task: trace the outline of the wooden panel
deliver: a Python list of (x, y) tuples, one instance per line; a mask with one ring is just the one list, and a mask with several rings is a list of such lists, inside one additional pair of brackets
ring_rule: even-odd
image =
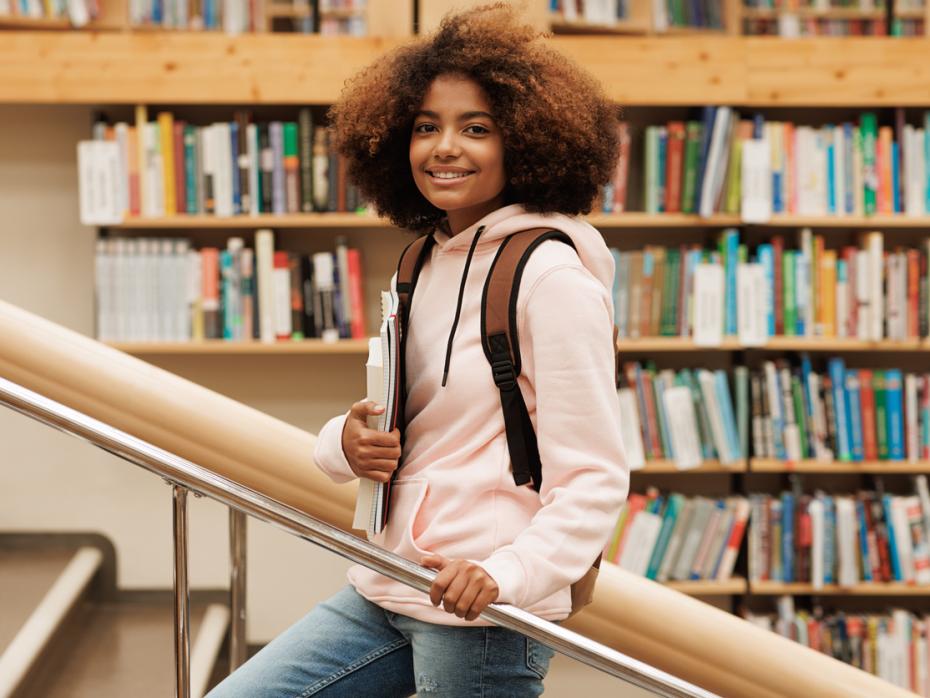
[(835, 585), (826, 585), (816, 590), (812, 584), (800, 582), (786, 583), (771, 581), (751, 581), (750, 586), (750, 593), (764, 595), (800, 594), (829, 595), (909, 595), (925, 596), (930, 595), (930, 586), (921, 586), (895, 582), (887, 583), (861, 583), (846, 587), (842, 587)]
[(8, 32), (0, 44), (0, 102), (98, 104), (102, 103), (327, 104), (336, 101), (342, 89), (344, 80), (401, 40), (393, 39), (253, 34), (234, 37), (210, 33), (180, 33)]
[(818, 106), (894, 106), (930, 104), (930, 64), (927, 60), (929, 46), (925, 38), (892, 38), (888, 39), (831, 37), (824, 39), (808, 39), (788, 41), (768, 38), (746, 38), (748, 82), (747, 87), (747, 105)]
[(930, 473), (930, 461), (922, 460), (915, 462), (902, 461), (820, 462), (813, 460), (806, 460), (795, 463), (790, 463), (776, 459), (764, 458), (752, 458), (750, 462), (750, 472), (789, 472), (835, 474), (909, 474)]
[(557, 36), (552, 39), (553, 45), (595, 75), (603, 85), (609, 97), (622, 105), (729, 104), (742, 102), (745, 95), (746, 72), (743, 39), (700, 37), (667, 38), (631, 37), (579, 37)]
[(413, 0), (368, 0), (367, 9), (369, 36), (386, 37), (409, 37), (413, 35), (413, 25), (414, 17)]
[[(435, 29), (446, 14), (453, 11), (459, 11), (473, 7), (487, 4), (487, 0), (419, 0), (419, 30), (422, 35)], [(548, 0), (511, 0), (511, 3), (517, 6), (524, 21), (542, 31), (547, 31), (549, 27), (550, 14)]]

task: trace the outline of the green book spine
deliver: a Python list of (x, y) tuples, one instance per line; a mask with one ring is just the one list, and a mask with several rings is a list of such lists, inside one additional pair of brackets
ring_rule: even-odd
[(679, 494), (674, 494), (669, 497), (661, 527), (647, 567), (646, 575), (647, 579), (656, 579), (657, 573), (665, 554), (676, 521), (684, 502), (684, 497)]
[(681, 262), (679, 249), (668, 249), (666, 257), (667, 266), (665, 275), (666, 289), (663, 296), (665, 308), (662, 333), (663, 336), (677, 336), (677, 318), (678, 298), (680, 287), (680, 276)]
[(686, 135), (684, 159), (684, 170), (680, 209), (684, 213), (694, 213), (696, 209), (696, 190), (697, 164), (699, 156), (700, 144), (703, 127), (701, 123), (696, 121), (688, 121), (686, 128)]
[(196, 127), (185, 123), (183, 131), (184, 161), (185, 191), (185, 209), (188, 214), (196, 214), (198, 210), (198, 180), (197, 173), (198, 169), (196, 141)]
[(783, 282), (784, 304), (784, 336), (794, 336), (796, 333), (796, 309), (795, 286), (795, 263), (796, 251), (788, 250), (783, 253)]
[(886, 405), (885, 382), (884, 370), (875, 370), (873, 377), (873, 385), (875, 409), (876, 437), (877, 442), (879, 459), (887, 459), (889, 455), (888, 428), (888, 421)]
[(730, 160), (728, 170), (724, 211), (731, 214), (736, 214), (740, 212), (741, 204), (741, 182), (742, 178), (741, 173), (742, 141), (738, 139), (734, 139), (730, 152)]
[(876, 167), (876, 145), (878, 129), (876, 113), (867, 112), (862, 114), (860, 121), (860, 129), (862, 136), (864, 210), (866, 215), (873, 215), (876, 211), (876, 192), (878, 185), (878, 175)]
[(808, 435), (806, 425), (806, 412), (802, 395), (802, 389), (799, 375), (792, 375), (791, 380), (791, 386), (795, 417), (799, 430), (799, 438), (801, 445), (801, 458), (806, 457), (811, 451), (808, 441)]
[(300, 197), (300, 211), (307, 213), (313, 212), (312, 142), (313, 138), (313, 122), (312, 113), (309, 108), (302, 108), (298, 115), (299, 147)]
[(659, 134), (658, 127), (652, 126), (646, 128), (645, 147), (644, 187), (645, 209), (647, 213), (659, 213), (658, 190), (656, 184), (658, 169), (658, 146)]

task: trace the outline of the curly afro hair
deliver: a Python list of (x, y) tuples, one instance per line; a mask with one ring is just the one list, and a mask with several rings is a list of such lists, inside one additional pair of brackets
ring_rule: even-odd
[(607, 99), (596, 79), (544, 43), (539, 32), (521, 23), (511, 7), (499, 2), (445, 17), (435, 33), (393, 50), (351, 79), (329, 114), (336, 149), (347, 158), (347, 174), (380, 215), (388, 217), (395, 225), (416, 232), (430, 232), (446, 215), (427, 200), (416, 187), (409, 163), (409, 146), (414, 118), (433, 79), (444, 74), (464, 75), (480, 85), (492, 106), (492, 114), (503, 135), (506, 180), (504, 202), (524, 204), (531, 212), (589, 213), (602, 185), (610, 180), (618, 154), (617, 125), (621, 110)]

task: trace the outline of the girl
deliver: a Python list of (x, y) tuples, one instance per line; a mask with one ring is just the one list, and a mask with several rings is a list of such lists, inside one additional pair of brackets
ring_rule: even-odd
[[(599, 232), (575, 216), (590, 211), (600, 185), (609, 181), (617, 155), (617, 112), (591, 78), (544, 44), (505, 5), (494, 5), (448, 17), (434, 35), (394, 51), (354, 78), (331, 114), (337, 146), (349, 161), (349, 175), (376, 209), (398, 226), (435, 237), (435, 244), (419, 278), (407, 327), (405, 434), (368, 430), (365, 419), (383, 408), (363, 401), (322, 427), (313, 458), (336, 483), (359, 477), (394, 481), (389, 521), (375, 543), (439, 572), (428, 596), (358, 565), (349, 571), (349, 585), (269, 644), (214, 691), (212, 696), (508, 696), (540, 696), (552, 651), (545, 646), (477, 618), (490, 602), (509, 603), (556, 622), (571, 612), (570, 585), (582, 577), (605, 544), (628, 490), (628, 469), (621, 439), (611, 342), (613, 260)], [(540, 225), (567, 233), (575, 246), (547, 240), (532, 253), (521, 277), (517, 308), (522, 370), (518, 380), (537, 437), (542, 470), (541, 491), (513, 483), (500, 398), (479, 340), (483, 282), (504, 236)]]

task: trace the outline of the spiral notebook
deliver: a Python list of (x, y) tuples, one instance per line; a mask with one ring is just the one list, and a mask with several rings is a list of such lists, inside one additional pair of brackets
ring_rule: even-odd
[[(398, 299), (393, 280), (391, 290), (382, 292), (381, 297), (382, 320), (379, 337), (369, 338), (369, 357), (366, 363), (366, 379), (367, 399), (385, 406), (383, 414), (368, 417), (369, 428), (390, 432), (396, 427), (399, 384), (399, 350), (400, 330), (397, 315)], [(361, 477), (359, 485), (353, 524), (353, 529), (364, 530), (370, 536), (380, 533), (387, 521), (390, 498), (390, 482), (382, 483)]]

